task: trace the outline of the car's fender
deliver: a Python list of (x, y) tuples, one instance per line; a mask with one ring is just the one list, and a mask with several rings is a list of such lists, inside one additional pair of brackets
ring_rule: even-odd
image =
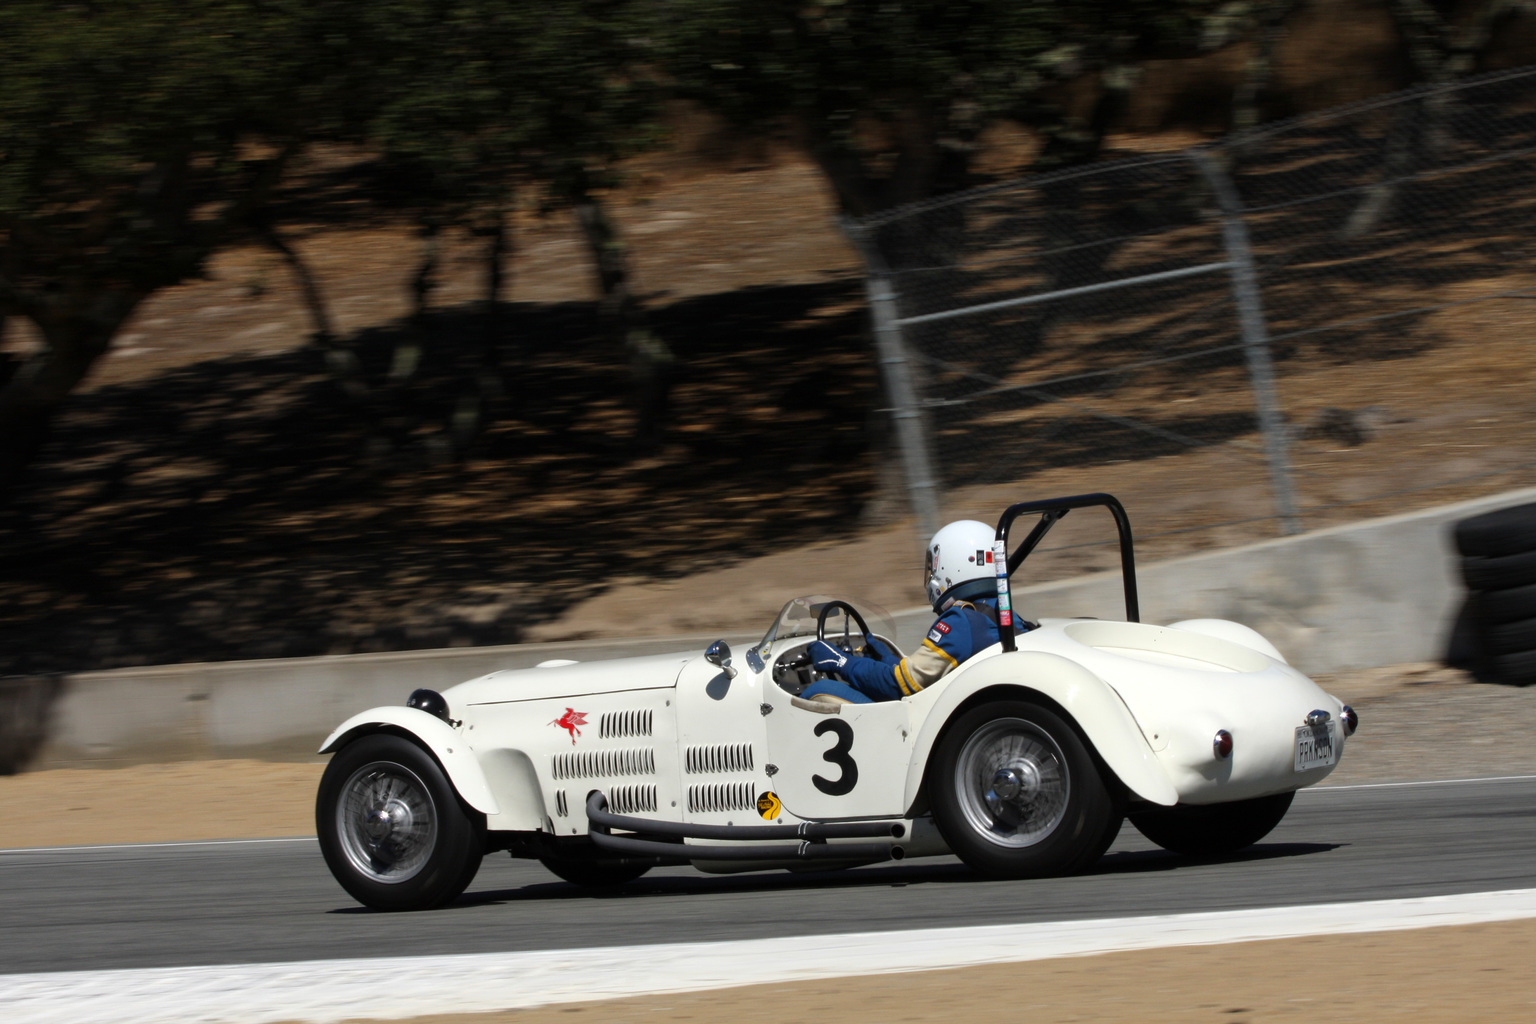
[(466, 741), (447, 723), (428, 713), (414, 708), (386, 706), (359, 713), (346, 721), (331, 734), (320, 747), (319, 753), (330, 753), (355, 736), (391, 728), (406, 732), (422, 743), (438, 761), (462, 799), (472, 807), (490, 816), (499, 814), (500, 810), (479, 760)]
[(1050, 653), (1024, 651), (997, 654), (953, 674), (924, 718), (913, 751), (906, 784), (907, 807), (911, 807), (918, 798), (928, 760), (943, 728), (961, 705), (984, 690), (1004, 687), (1040, 693), (1061, 707), (1070, 715), (1107, 766), (1135, 796), (1166, 807), (1178, 802), (1178, 792), (1143, 735), (1140, 727), (1118, 694), (1100, 678), (1072, 660)]
[(1243, 624), (1226, 620), (1205, 618), (1184, 620), (1170, 624), (1167, 628), (1193, 632), (1242, 645), (1265, 655), (1283, 664), (1290, 664), (1273, 644), (1257, 631)]

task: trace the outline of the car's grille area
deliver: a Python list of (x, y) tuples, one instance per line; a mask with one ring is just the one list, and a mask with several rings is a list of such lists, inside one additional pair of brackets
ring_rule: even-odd
[(653, 735), (653, 710), (630, 710), (603, 713), (599, 720), (599, 738), (603, 739), (632, 737)]
[(612, 786), (606, 794), (610, 811), (620, 814), (654, 813), (657, 809), (657, 788), (653, 785)]
[(656, 774), (655, 748), (628, 748), (611, 750), (581, 751), (557, 754), (553, 756), (551, 772), (553, 778), (558, 780)]
[(688, 786), (688, 810), (693, 813), (753, 810), (756, 800), (753, 783), (747, 782)]
[(751, 743), (733, 745), (691, 746), (685, 749), (685, 771), (691, 774), (745, 772), (754, 771), (753, 749)]

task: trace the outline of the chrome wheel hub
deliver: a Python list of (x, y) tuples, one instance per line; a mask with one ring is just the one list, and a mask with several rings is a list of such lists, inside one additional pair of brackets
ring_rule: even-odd
[(957, 760), (954, 781), (957, 796), (968, 823), (983, 837), (1000, 846), (1015, 848), (1032, 846), (1050, 836), (1065, 816), (1070, 790), (1070, 777), (1064, 753), (1054, 739), (1042, 727), (1024, 719), (1001, 719), (984, 724), (966, 741)]
[(337, 805), (335, 821), (338, 835), (349, 862), (363, 875), (377, 882), (395, 883), (406, 881), (422, 870), (436, 845), (437, 831), (435, 808), (427, 787), (417, 775), (405, 766), (388, 762), (376, 762), (358, 769), (343, 785)]

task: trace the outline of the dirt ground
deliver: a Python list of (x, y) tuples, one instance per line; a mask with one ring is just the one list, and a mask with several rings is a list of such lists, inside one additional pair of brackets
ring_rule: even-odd
[[(286, 764), (233, 760), (148, 765), (113, 769), (60, 769), (0, 777), (0, 806), (6, 807), (7, 827), (0, 837), (0, 848), (302, 836), (313, 834), (313, 801), (323, 763)], [(1536, 773), (1536, 748), (1528, 740), (1536, 731), (1536, 688), (1522, 689), (1470, 682), (1465, 673), (1429, 664), (1411, 664), (1317, 678), (1322, 686), (1354, 705), (1361, 715), (1361, 730), (1349, 743), (1343, 761), (1325, 786), (1445, 778), (1444, 765), (1426, 763), (1421, 752), (1439, 735), (1463, 753), (1452, 775), (1466, 777)]]
[(1536, 952), (1536, 920), (1473, 926), (1118, 953), (931, 972), (871, 976), (552, 1006), (500, 1013), (416, 1018), (411, 1024), (546, 1024), (596, 1018), (608, 1024), (649, 1024), (656, 1021), (729, 1021), (738, 1024), (772, 1024), (824, 1019), (860, 1024), (900, 1022), (1095, 1022), (1099, 1024), (1233, 1024), (1322, 1020), (1342, 1022), (1411, 1021), (1417, 1024), (1462, 1024), (1466, 1022), (1526, 1022), (1536, 1016), (1536, 986), (1531, 983), (1530, 963)]

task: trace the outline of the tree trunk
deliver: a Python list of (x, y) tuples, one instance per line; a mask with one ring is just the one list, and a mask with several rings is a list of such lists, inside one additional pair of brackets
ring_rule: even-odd
[(317, 279), (301, 256), (281, 235), (274, 224), (265, 221), (260, 228), (263, 238), (269, 246), (280, 254), (288, 264), (300, 288), (306, 309), (311, 318), (313, 339), (327, 349), (334, 343), (335, 337), (326, 303)]
[(1486, 0), (1459, 32), (1426, 0), (1388, 0), (1388, 7), (1403, 44), (1414, 83), (1443, 87), (1424, 96), (1421, 102), (1401, 107), (1385, 141), (1380, 182), (1370, 187), (1340, 233), (1344, 238), (1357, 238), (1376, 230), (1388, 217), (1396, 201), (1399, 180), (1444, 154), (1450, 145), (1449, 122), (1457, 97), (1445, 88), (1474, 71), (1491, 44), (1496, 26), (1522, 5), (1511, 0)]
[(54, 419), (73, 390), (108, 349), (114, 335), (144, 296), (136, 292), (115, 292), (93, 289), (91, 298), (72, 300), (53, 299), (31, 317), (47, 343), (43, 351), (24, 361), (0, 390), (0, 496), (9, 496), (48, 438)]
[(300, 288), (306, 309), (311, 318), (313, 342), (324, 350), (327, 367), (348, 397), (356, 399), (365, 395), (368, 389), (362, 377), (361, 365), (355, 353), (339, 344), (319, 282), (302, 257), (283, 237), (272, 222), (263, 218), (256, 224), (263, 240), (285, 258)]
[(634, 442), (642, 450), (653, 448), (659, 442), (668, 406), (675, 356), (665, 342), (647, 328), (643, 312), (632, 299), (626, 248), (602, 202), (587, 189), (580, 188), (575, 206), (576, 215), (593, 260), (601, 293), (601, 311), (615, 337), (621, 341), (627, 354), (633, 391), (633, 406), (637, 421)]
[(503, 339), (502, 296), (504, 285), (504, 262), (508, 248), (505, 209), (498, 205), (473, 229), (473, 233), (485, 241), (483, 268), (484, 272), (476, 358), (475, 389), (458, 400), (450, 426), (455, 445), (461, 449), (469, 444), (495, 416), (507, 390), (501, 372), (501, 343)]
[(1240, 131), (1255, 127), (1262, 121), (1258, 101), (1272, 78), (1274, 53), (1284, 32), (1284, 24), (1297, 5), (1296, 0), (1283, 0), (1283, 2), (1268, 2), (1260, 5), (1252, 52), (1245, 66), (1243, 77), (1233, 94), (1232, 115), (1233, 129)]

